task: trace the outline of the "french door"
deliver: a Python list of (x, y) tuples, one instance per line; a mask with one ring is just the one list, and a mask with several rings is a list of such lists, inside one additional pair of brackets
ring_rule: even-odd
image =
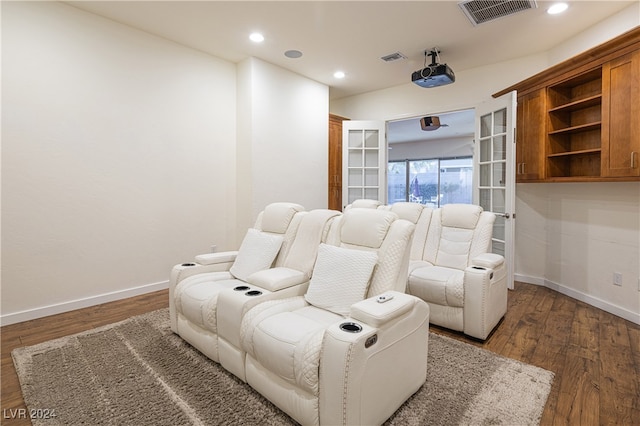
[(381, 121), (353, 121), (343, 121), (343, 162), (343, 188), (342, 192), (343, 200), (343, 208), (357, 199), (374, 199), (386, 204), (386, 164), (387, 160), (385, 130), (385, 123)]
[(483, 103), (476, 108), (476, 129), (474, 155), (474, 204), (479, 204), (486, 211), (493, 212), (496, 216), (493, 233), (492, 246), (493, 252), (504, 256), (507, 268), (507, 281), (509, 288), (513, 289), (514, 265), (515, 175), (514, 165), (515, 161), (515, 132), (516, 92), (511, 92), (501, 97)]

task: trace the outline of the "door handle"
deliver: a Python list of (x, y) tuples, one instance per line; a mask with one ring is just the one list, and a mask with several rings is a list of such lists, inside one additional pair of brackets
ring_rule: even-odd
[(631, 168), (635, 168), (635, 159), (637, 152), (633, 151), (631, 153)]
[(496, 216), (500, 216), (505, 218), (508, 219), (511, 217), (510, 213), (496, 213), (495, 212)]

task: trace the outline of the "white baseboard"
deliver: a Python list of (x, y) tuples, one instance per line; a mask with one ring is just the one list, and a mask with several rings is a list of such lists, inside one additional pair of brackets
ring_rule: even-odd
[(540, 277), (534, 277), (518, 274), (514, 274), (515, 280), (526, 283), (543, 286), (580, 301), (622, 318), (636, 324), (640, 325), (640, 314), (621, 307), (593, 296)]
[(167, 289), (169, 285), (169, 280), (165, 281), (154, 283), (132, 288), (103, 294), (47, 306), (6, 314), (0, 316), (0, 324), (3, 326), (31, 320), (83, 308), (132, 297), (161, 290)]

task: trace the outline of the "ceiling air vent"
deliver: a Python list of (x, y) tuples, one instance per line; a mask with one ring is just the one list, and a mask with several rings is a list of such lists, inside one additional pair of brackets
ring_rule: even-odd
[(386, 62), (391, 62), (404, 59), (407, 59), (407, 57), (401, 53), (400, 52), (397, 52), (381, 57), (382, 60)]
[(474, 26), (483, 23), (499, 18), (527, 10), (537, 8), (536, 0), (469, 0), (457, 3)]

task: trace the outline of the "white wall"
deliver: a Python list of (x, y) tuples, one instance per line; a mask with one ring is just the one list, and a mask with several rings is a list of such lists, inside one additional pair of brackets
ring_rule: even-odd
[(165, 287), (172, 265), (209, 250), (212, 243), (227, 247), (229, 220), (235, 217), (235, 205), (226, 203), (234, 189), (236, 72), (235, 65), (56, 2), (2, 2), (2, 323), (8, 323)]
[[(640, 182), (627, 183), (549, 184), (519, 184), (516, 190), (516, 257), (515, 268), (517, 279), (548, 286), (640, 324), (640, 294), (637, 281), (640, 277)], [(499, 91), (595, 45), (599, 44), (640, 25), (640, 4), (635, 4), (572, 39), (561, 43), (549, 52), (470, 70), (457, 71), (456, 82), (452, 85), (431, 89), (423, 89), (411, 83), (361, 95), (332, 101), (330, 108), (332, 113), (353, 119), (394, 120), (400, 118), (439, 113), (475, 107)], [(623, 273), (623, 287), (614, 288), (611, 284), (613, 271)]]
[(301, 204), (308, 210), (327, 207), (328, 117), (328, 87), (324, 85), (255, 58), (250, 58), (239, 64), (239, 85), (243, 90), (238, 113), (239, 126), (238, 141), (239, 162), (244, 165), (237, 170), (239, 183), (245, 191), (251, 192), (250, 223), (246, 216), (238, 228), (243, 229), (251, 225), (259, 213), (267, 204), (278, 201), (288, 201)]
[(1, 318), (4, 325), (167, 287), (171, 266), (208, 251), (213, 243), (219, 251), (235, 249), (264, 206), (273, 201), (294, 201), (310, 209), (327, 207), (328, 87), (254, 58), (233, 64), (57, 2), (2, 2), (2, 293)]
[[(546, 285), (635, 322), (640, 322), (640, 234), (640, 182), (619, 182), (609, 183), (586, 183), (517, 184), (516, 211), (518, 215), (516, 222), (516, 278), (523, 281)], [(623, 278), (621, 287), (613, 285), (613, 272), (621, 273)]]

